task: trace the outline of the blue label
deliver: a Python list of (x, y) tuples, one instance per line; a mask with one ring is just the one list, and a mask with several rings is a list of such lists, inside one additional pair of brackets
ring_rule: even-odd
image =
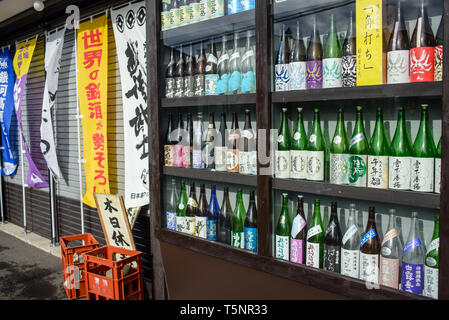
[(248, 71), (244, 76), (242, 80), (242, 93), (248, 93), (254, 91), (255, 87), (255, 73), (252, 71)]
[(229, 91), (231, 91), (231, 92), (239, 90), (239, 89), (241, 85), (242, 77), (240, 72), (238, 71), (234, 71), (231, 76), (229, 80)]
[(411, 250), (421, 245), (421, 242), (419, 237), (414, 239), (413, 239), (407, 242), (404, 247), (403, 251), (403, 255), (404, 254), (410, 250)]
[(245, 249), (249, 251), (256, 252), (257, 250), (257, 228), (246, 228), (245, 226), (244, 231), (245, 245)]
[(376, 231), (374, 229), (370, 229), (363, 237), (361, 241), (361, 247), (368, 241), (373, 238), (377, 235)]
[(240, 0), (228, 0), (228, 14), (233, 14), (238, 13), (242, 11), (243, 11), (242, 1)]
[(255, 0), (241, 0), (242, 6), (244, 11), (245, 10), (250, 10), (255, 8)]
[(210, 240), (216, 241), (217, 239), (217, 220), (212, 220), (208, 219), (207, 222), (207, 239)]
[(216, 74), (212, 74), (214, 75), (206, 75), (205, 78), (205, 95), (217, 95), (218, 93), (217, 87), (218, 83), (219, 76)]
[(223, 74), (217, 83), (217, 92), (219, 95), (222, 94), (226, 94), (228, 91), (229, 80), (230, 78), (229, 74)]
[(166, 212), (167, 229), (176, 231), (176, 212)]
[(410, 264), (402, 261), (401, 278), (401, 289), (405, 291), (411, 292), (415, 294), (422, 294), (423, 288), (423, 264)]

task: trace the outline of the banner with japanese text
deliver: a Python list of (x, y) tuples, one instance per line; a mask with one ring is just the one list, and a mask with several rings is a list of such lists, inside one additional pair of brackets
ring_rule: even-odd
[[(19, 43), (16, 47), (15, 56), (13, 62), (14, 70), (16, 74), (16, 80), (14, 90), (14, 104), (17, 118), (20, 130), (23, 147), (28, 163), (27, 185), (32, 188), (41, 188), (48, 187), (48, 183), (44, 178), (36, 166), (30, 154), (24, 134), (21, 118), (21, 106), (29, 69), (36, 45), (37, 37), (36, 38)], [(22, 166), (24, 163), (22, 160)]]
[(145, 3), (141, 1), (116, 10), (111, 10), (111, 15), (117, 51), (121, 79), (123, 106), (125, 159), (125, 189), (124, 200), (126, 208), (143, 206), (149, 203), (148, 134), (147, 78), (146, 59), (146, 12)]
[(84, 163), (85, 185), (85, 192), (83, 196), (83, 202), (89, 206), (95, 208), (96, 206), (93, 193), (109, 193), (108, 155), (107, 140), (107, 116), (108, 72), (108, 38), (107, 15), (103, 16), (81, 23), (77, 35), (77, 58), (78, 80), (77, 86), (80, 111), (82, 118), (83, 142), (83, 155), (86, 162)]

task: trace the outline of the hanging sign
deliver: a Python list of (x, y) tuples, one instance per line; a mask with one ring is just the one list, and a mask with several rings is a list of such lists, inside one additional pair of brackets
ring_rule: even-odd
[(55, 108), (60, 66), (60, 62), (64, 40), (65, 28), (61, 30), (47, 35), (46, 39), (45, 60), (46, 79), (43, 100), (41, 125), (40, 129), (41, 135), (41, 149), (48, 166), (56, 180), (61, 179), (61, 174), (58, 161), (55, 144), (53, 124), (53, 118), (52, 116)]
[(28, 161), (28, 167), (27, 185), (32, 188), (41, 188), (48, 187), (48, 183), (39, 171), (31, 157), (24, 134), (21, 118), (21, 105), (26, 82), (29, 69), (36, 45), (37, 37), (36, 38), (20, 43), (16, 47), (16, 51), (13, 64), (16, 75), (16, 80), (14, 90), (14, 104), (21, 135), (24, 151)]
[(10, 55), (9, 48), (5, 48), (0, 51), (0, 119), (1, 141), (1, 145), (3, 146), (2, 153), (2, 162), (1, 174), (4, 176), (11, 176), (15, 175), (18, 165), (17, 161), (14, 156), (9, 134), (12, 116), (14, 109), (14, 88), (15, 76), (12, 62)]
[(143, 206), (149, 203), (149, 195), (148, 126), (147, 81), (146, 56), (146, 11), (144, 2), (138, 2), (116, 10), (111, 11), (112, 20), (121, 79), (123, 105), (125, 174), (125, 188), (124, 199), (126, 208)]
[(83, 142), (84, 165), (85, 179), (85, 192), (83, 196), (83, 202), (90, 207), (95, 207), (93, 193), (109, 193), (108, 157), (107, 140), (107, 116), (108, 60), (108, 35), (107, 18), (104, 14), (103, 16), (81, 23), (77, 35), (77, 44), (78, 92), (80, 112), (82, 116)]

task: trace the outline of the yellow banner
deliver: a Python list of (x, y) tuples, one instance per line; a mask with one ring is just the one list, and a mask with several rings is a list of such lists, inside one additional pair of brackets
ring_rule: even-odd
[(15, 57), (14, 55), (13, 65), (17, 78), (20, 78), (26, 74), (27, 74), (29, 69), (35, 48), (37, 39), (35, 38), (25, 42), (19, 43), (16, 48)]
[(78, 79), (78, 91), (80, 111), (82, 118), (84, 159), (87, 161), (84, 163), (85, 179), (85, 192), (83, 196), (83, 202), (89, 206), (95, 208), (96, 206), (93, 193), (110, 193), (109, 185), (108, 166), (107, 131), (107, 110), (108, 66), (108, 34), (107, 17), (105, 15), (98, 18), (81, 23), (77, 35), (77, 57)]
[(356, 18), (357, 38), (356, 42), (357, 50), (357, 86), (372, 85), (378, 85), (383, 83), (383, 54), (382, 0), (356, 0)]

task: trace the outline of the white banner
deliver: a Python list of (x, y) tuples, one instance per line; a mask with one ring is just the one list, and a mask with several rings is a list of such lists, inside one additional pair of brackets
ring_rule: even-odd
[(41, 141), (40, 146), (48, 167), (51, 171), (55, 179), (58, 180), (62, 177), (59, 166), (56, 150), (53, 125), (53, 109), (55, 108), (60, 68), (60, 62), (64, 41), (65, 27), (64, 29), (46, 35), (45, 60), (46, 78), (42, 109), (42, 117), (40, 130), (41, 132)]
[(112, 20), (121, 78), (123, 102), (124, 134), (125, 158), (125, 191), (124, 200), (126, 208), (143, 206), (149, 203), (148, 129), (147, 82), (146, 59), (146, 10), (144, 1), (132, 4), (116, 10), (111, 10)]

